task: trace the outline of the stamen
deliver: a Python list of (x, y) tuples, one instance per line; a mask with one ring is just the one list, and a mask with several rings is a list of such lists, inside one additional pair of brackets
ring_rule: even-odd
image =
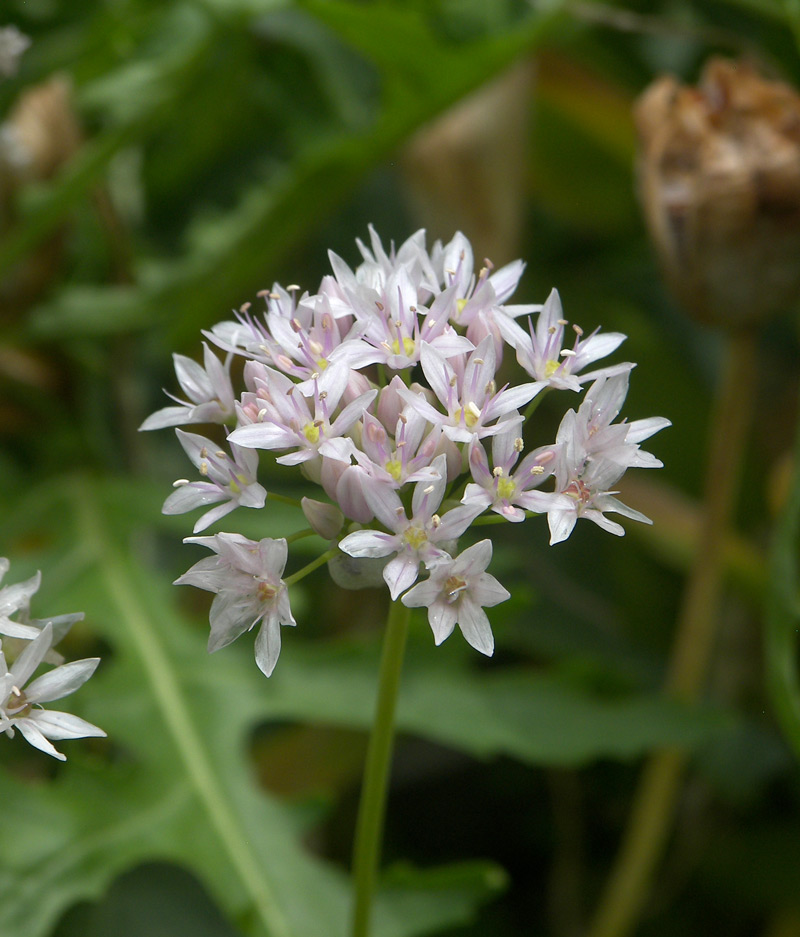
[(173, 488), (178, 488), (190, 484), (189, 479), (178, 479), (172, 483)]
[(573, 357), (577, 355), (576, 351), (569, 349), (562, 349), (559, 354), (563, 357)]
[(573, 324), (572, 328), (576, 333), (579, 337), (584, 335), (584, 331), (579, 325), (575, 324)]
[(564, 319), (561, 319), (557, 320), (558, 325), (562, 326), (563, 327), (568, 325), (568, 320)]
[(513, 447), (515, 451), (519, 453), (523, 450), (524, 446), (524, 442), (521, 437), (517, 437), (514, 441)]

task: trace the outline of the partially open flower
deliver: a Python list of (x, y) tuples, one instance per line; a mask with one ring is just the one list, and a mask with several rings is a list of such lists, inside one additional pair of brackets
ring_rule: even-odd
[(800, 295), (800, 172), (800, 96), (785, 83), (762, 79), (748, 63), (712, 59), (707, 65), (696, 88), (680, 86), (674, 78), (665, 75), (650, 86), (636, 103), (635, 118), (640, 138), (639, 185), (646, 220), (670, 286), (687, 311), (702, 320), (736, 329), (787, 309)]

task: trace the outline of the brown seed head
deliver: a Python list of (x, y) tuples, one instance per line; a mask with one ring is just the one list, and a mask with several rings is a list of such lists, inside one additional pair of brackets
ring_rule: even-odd
[(749, 63), (713, 59), (706, 65), (697, 88), (681, 86), (669, 75), (658, 79), (640, 96), (633, 111), (640, 139), (639, 189), (647, 224), (671, 288), (689, 312), (702, 320), (735, 329), (747, 326), (769, 315), (786, 310), (800, 295), (800, 104), (800, 96), (784, 82), (763, 80)]

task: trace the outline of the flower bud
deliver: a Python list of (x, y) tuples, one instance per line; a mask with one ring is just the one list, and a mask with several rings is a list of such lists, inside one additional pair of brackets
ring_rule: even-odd
[(341, 529), (344, 522), (344, 516), (337, 506), (314, 500), (304, 496), (301, 500), (302, 510), (311, 527), (318, 535), (327, 540), (331, 540), (335, 538)]
[(800, 292), (800, 154), (800, 96), (784, 83), (762, 79), (749, 64), (713, 59), (707, 64), (697, 88), (681, 86), (669, 75), (655, 81), (638, 100), (634, 114), (640, 139), (639, 189), (647, 224), (670, 286), (687, 311), (704, 321), (737, 330), (790, 307)]

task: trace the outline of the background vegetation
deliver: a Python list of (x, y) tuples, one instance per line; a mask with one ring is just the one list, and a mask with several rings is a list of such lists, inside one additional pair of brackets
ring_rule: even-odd
[[(371, 221), (387, 242), (427, 226), (430, 242), (461, 228), (498, 266), (520, 255), (528, 262), (518, 301), (540, 302), (557, 285), (570, 320), (628, 334), (624, 358), (636, 362), (626, 416), (666, 415), (673, 423), (651, 446), (667, 468), (625, 488), (628, 500), (656, 520), (618, 541), (582, 523), (568, 543), (549, 548), (544, 520), (496, 535), (494, 569), (514, 597), (491, 612), (499, 652), (487, 663), (456, 638), (435, 650), (424, 616), (415, 619), (399, 707), (400, 727), (376, 935), (582, 935), (612, 865), (644, 756), (665, 746), (683, 746), (692, 758), (656, 883), (643, 909), (640, 934), (800, 935), (800, 776), (788, 741), (795, 737), (796, 496), (790, 496), (798, 354), (795, 308), (759, 334), (757, 414), (744, 469), (743, 495), (725, 554), (727, 588), (706, 691), (695, 705), (670, 702), (661, 692), (683, 581), (694, 558), (711, 396), (718, 379), (721, 336), (685, 317), (663, 287), (634, 194), (632, 101), (664, 69), (692, 82), (709, 54), (750, 55), (772, 76), (800, 80), (795, 3), (766, 0), (597, 4), (592, 2), (276, 0), (5, 0), (0, 17), (33, 39), (17, 75), (0, 83), (0, 117), (29, 133), (34, 159), (16, 163), (8, 132), (0, 160), (0, 554), (12, 558), (10, 581), (44, 571), (33, 613), (87, 612), (69, 638), (68, 657), (103, 654), (99, 673), (70, 702), (110, 737), (67, 743), (68, 764), (55, 764), (17, 739), (0, 745), (0, 933), (34, 937), (258, 935), (284, 926), (287, 937), (344, 935), (348, 911), (347, 865), (386, 594), (344, 593), (321, 570), (292, 592), (297, 625), (269, 682), (257, 671), (247, 639), (209, 658), (206, 649), (208, 596), (169, 585), (195, 560), (186, 517), (162, 517), (161, 504), (186, 463), (171, 433), (137, 434), (137, 427), (175, 385), (170, 354), (199, 355), (200, 333), (277, 280), (315, 290), (331, 247), (351, 263)], [(233, 528), (252, 537), (283, 536), (305, 524), (279, 503), (266, 512), (236, 512)], [(262, 483), (301, 493), (295, 472), (273, 470)], [(541, 442), (551, 440), (560, 415), (541, 407)], [(439, 117), (475, 91), (483, 95), (442, 122)], [(781, 519), (770, 592), (767, 555)], [(771, 638), (764, 655), (765, 609), (770, 593)]]

